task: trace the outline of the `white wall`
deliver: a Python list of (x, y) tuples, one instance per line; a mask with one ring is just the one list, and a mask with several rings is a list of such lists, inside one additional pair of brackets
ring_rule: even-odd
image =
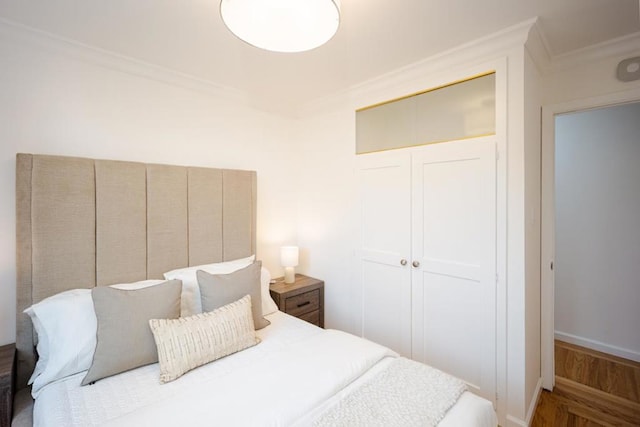
[(355, 156), (355, 115), (353, 110), (345, 105), (335, 110), (301, 120), (297, 128), (297, 139), (300, 143), (300, 181), (304, 183), (298, 197), (298, 229), (299, 243), (302, 252), (300, 270), (325, 281), (325, 309), (326, 327), (342, 329), (360, 335), (354, 327), (354, 318), (360, 310), (353, 298), (353, 293), (355, 217), (355, 177), (353, 168)]
[(640, 361), (640, 335), (637, 330), (640, 323), (640, 147), (640, 103), (629, 104), (557, 116), (556, 121), (556, 232), (555, 321), (556, 337)]
[(526, 425), (530, 404), (528, 397), (531, 393), (527, 383), (532, 367), (527, 359), (528, 332), (527, 323), (527, 315), (529, 311), (527, 296), (528, 253), (529, 235), (527, 228), (527, 208), (529, 204), (529, 194), (527, 190), (528, 152), (532, 142), (529, 124), (530, 105), (525, 98), (528, 86), (525, 77), (529, 70), (524, 49), (517, 49), (509, 56), (508, 89), (507, 164), (507, 209), (505, 221), (507, 225), (507, 250), (505, 256), (507, 260), (506, 299), (507, 310), (506, 319), (502, 325), (499, 321), (497, 328), (505, 328), (507, 336), (506, 354), (507, 388), (506, 393), (507, 415), (506, 423), (500, 424), (509, 426)]
[[(222, 95), (208, 94), (156, 81), (99, 65), (91, 60), (91, 52), (82, 52), (45, 40), (35, 40), (31, 36), (0, 29), (0, 165), (0, 345), (15, 341), (15, 158), (16, 152), (77, 156), (161, 163), (258, 170), (258, 256), (274, 274), (282, 274), (278, 258), (278, 247), (284, 243), (296, 243), (296, 214), (295, 205), (297, 188), (291, 186), (292, 176), (296, 176), (294, 155), (289, 146), (292, 121), (262, 113), (242, 106), (241, 102), (226, 100)], [(112, 62), (120, 60), (97, 55)]]
[(623, 92), (640, 88), (640, 80), (632, 82), (622, 82), (616, 79), (616, 67), (621, 60), (631, 57), (640, 56), (640, 32), (634, 35), (598, 45), (554, 59), (551, 70), (544, 76), (543, 105), (550, 105), (607, 95), (618, 92)]
[(540, 126), (541, 106), (541, 77), (536, 66), (528, 54), (525, 57), (525, 210), (525, 338), (526, 375), (525, 386), (525, 402), (528, 412), (525, 420), (530, 421), (536, 406), (538, 394), (541, 388), (541, 374), (540, 295), (541, 237), (540, 233), (541, 221), (541, 130)]

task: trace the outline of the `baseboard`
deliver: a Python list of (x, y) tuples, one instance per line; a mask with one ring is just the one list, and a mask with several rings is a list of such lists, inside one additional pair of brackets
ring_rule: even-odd
[(535, 413), (537, 406), (542, 390), (542, 384), (543, 382), (541, 376), (536, 385), (536, 390), (529, 405), (526, 416), (525, 420), (527, 426), (531, 425), (531, 422)]
[(506, 427), (527, 427), (530, 425), (536, 410), (538, 401), (540, 397), (542, 389), (542, 378), (539, 378), (536, 385), (536, 389), (528, 408), (526, 415), (524, 420), (517, 417), (511, 415), (507, 415), (506, 420)]
[(555, 331), (555, 339), (601, 352), (613, 355), (637, 362), (640, 362), (640, 352), (638, 352), (589, 339), (566, 333), (559, 331)]
[(528, 427), (528, 425), (525, 421), (510, 415), (508, 415), (507, 418), (507, 422), (505, 427)]

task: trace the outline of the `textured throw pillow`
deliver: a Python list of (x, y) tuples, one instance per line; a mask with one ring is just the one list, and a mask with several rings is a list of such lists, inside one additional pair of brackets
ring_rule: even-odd
[(92, 289), (92, 298), (97, 320), (96, 348), (91, 366), (81, 385), (88, 384), (100, 379), (158, 361), (155, 343), (147, 322), (153, 318), (178, 318), (180, 313), (181, 281), (173, 280), (158, 285), (135, 290), (123, 290), (110, 287), (99, 287)]
[(202, 270), (214, 274), (228, 274), (245, 267), (253, 263), (255, 259), (255, 255), (244, 258), (228, 261), (188, 267), (177, 269), (164, 273), (164, 278), (168, 280), (181, 280), (183, 284), (181, 303), (181, 317), (185, 317), (201, 313), (202, 311), (201, 301), (198, 283), (196, 275), (197, 270)]
[[(200, 293), (196, 275), (197, 270), (202, 270), (212, 274), (228, 274), (250, 265), (255, 259), (255, 254), (249, 257), (228, 261), (188, 267), (174, 270), (164, 273), (165, 280), (171, 280), (176, 279), (182, 281), (183, 285), (181, 300), (181, 317), (185, 317), (201, 313), (202, 309)], [(261, 272), (262, 308), (264, 316), (278, 311), (278, 307), (270, 296), (270, 286), (271, 274), (266, 268), (262, 267)]]
[(265, 327), (271, 323), (263, 318), (262, 309), (260, 276), (261, 272), (261, 261), (257, 261), (246, 267), (229, 274), (218, 275), (214, 275), (201, 270), (197, 270), (197, 277), (200, 290), (203, 312), (211, 311), (237, 300), (248, 293), (251, 297), (252, 312), (256, 331)]
[(260, 340), (256, 337), (251, 310), (251, 297), (247, 295), (239, 300), (210, 312), (177, 319), (153, 319), (148, 322), (153, 334), (157, 348), (160, 370), (160, 380), (162, 384), (176, 379), (185, 373), (195, 368), (226, 356), (256, 345)]

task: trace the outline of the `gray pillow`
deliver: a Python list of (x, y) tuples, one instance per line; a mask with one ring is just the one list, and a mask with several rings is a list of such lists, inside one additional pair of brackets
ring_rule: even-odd
[(149, 324), (149, 319), (174, 319), (179, 317), (182, 285), (179, 280), (172, 280), (157, 285), (135, 290), (123, 290), (105, 286), (92, 289), (92, 298), (97, 320), (97, 342), (92, 363), (81, 385), (85, 385), (106, 377), (152, 363), (158, 362), (157, 350)]
[(262, 309), (261, 286), (260, 280), (262, 261), (255, 261), (253, 264), (229, 274), (211, 274), (200, 269), (196, 273), (201, 295), (201, 299), (203, 312), (209, 312), (238, 300), (248, 294), (251, 298), (252, 314), (256, 331), (270, 325), (269, 321), (263, 318)]

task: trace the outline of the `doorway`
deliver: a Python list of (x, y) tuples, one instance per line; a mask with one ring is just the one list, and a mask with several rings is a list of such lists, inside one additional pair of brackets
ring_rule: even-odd
[[(638, 286), (634, 286), (620, 271), (622, 265), (629, 265), (628, 256), (636, 250), (634, 233), (624, 231), (636, 217), (625, 218), (636, 209), (640, 210), (640, 181), (629, 177), (639, 168), (626, 157), (632, 156), (603, 136), (606, 126), (614, 126), (611, 117), (625, 117), (631, 129), (640, 127), (640, 90), (543, 108), (542, 175), (542, 284), (541, 307), (543, 388), (552, 390), (555, 381), (554, 342), (556, 335), (575, 344), (633, 359), (636, 342), (624, 325), (634, 314), (621, 310), (629, 301), (623, 301), (621, 307), (615, 307), (618, 294), (626, 295), (627, 300), (637, 299)], [(634, 141), (640, 146), (640, 132), (633, 134), (616, 138)], [(600, 277), (589, 278), (587, 269), (600, 268)], [(608, 308), (597, 308), (603, 302), (615, 306)], [(558, 304), (563, 304), (563, 312), (554, 312)], [(621, 130), (610, 128), (611, 134)], [(607, 309), (612, 315), (601, 314)]]

